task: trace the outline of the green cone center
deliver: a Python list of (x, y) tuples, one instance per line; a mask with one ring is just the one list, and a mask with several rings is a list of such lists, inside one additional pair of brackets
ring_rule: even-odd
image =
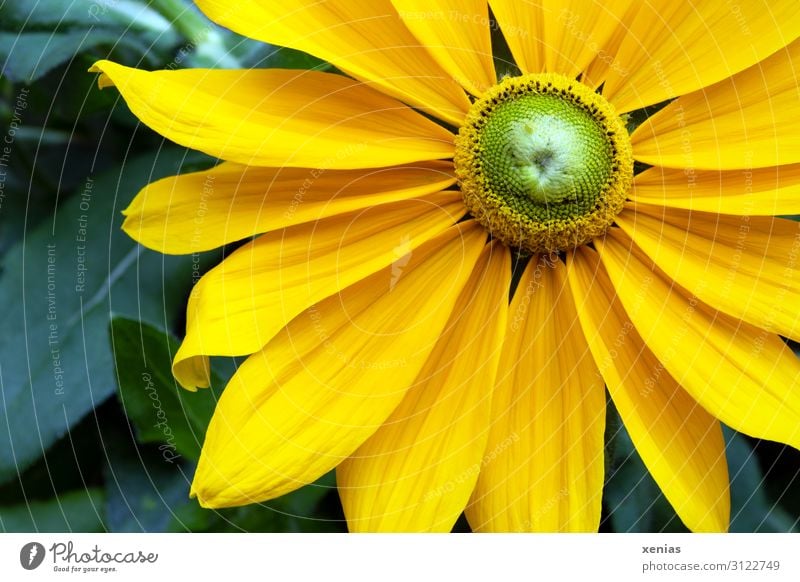
[(553, 73), (507, 78), (474, 103), (456, 141), (456, 170), (468, 210), (496, 237), (509, 244), (532, 252), (568, 250), (604, 233), (622, 207), (632, 179), (632, 159), (630, 141), (624, 124), (604, 98), (578, 82)]
[(524, 96), (503, 104), (493, 111), (481, 134), (481, 160), (489, 183), (493, 190), (503, 192), (510, 204), (526, 214), (541, 220), (584, 214), (593, 204), (611, 174), (613, 155), (608, 137), (587, 111), (554, 95), (542, 94)]

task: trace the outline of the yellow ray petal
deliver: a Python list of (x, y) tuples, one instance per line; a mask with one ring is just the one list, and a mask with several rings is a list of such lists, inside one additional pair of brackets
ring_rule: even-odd
[(750, 0), (736, 3), (695, 1), (681, 2), (660, 0), (651, 2), (642, 2), (635, 17), (626, 23), (627, 33), (614, 56), (622, 68), (607, 75), (603, 92), (620, 113), (643, 107), (695, 91), (729, 77), (755, 64), (781, 49), (800, 36), (800, 15), (796, 0)]
[(571, 77), (575, 77), (582, 72), (598, 57), (608, 59), (613, 56), (604, 50), (618, 29), (627, 27), (624, 18), (633, 0), (604, 0), (600, 2), (596, 0), (542, 0), (542, 15), (544, 19), (544, 46), (546, 71), (558, 73)]
[(652, 167), (636, 176), (629, 197), (637, 202), (669, 207), (736, 215), (757, 216), (789, 215), (797, 213), (800, 208), (800, 163), (782, 166), (753, 169), (742, 169), (723, 171), (676, 169)]
[(705, 303), (761, 328), (800, 341), (800, 269), (797, 264), (800, 253), (800, 224), (794, 221), (776, 218), (722, 215), (637, 205), (634, 210), (626, 209), (617, 218), (617, 224), (668, 276)]
[(545, 65), (544, 26), (544, 20), (540, 3), (534, 3), (529, 0), (488, 0), (493, 14), (502, 31), (504, 37), (517, 65), (523, 74), (543, 72)]
[[(188, 302), (186, 336), (175, 357), (173, 370), (179, 382), (188, 389), (208, 384), (198, 381), (196, 355), (247, 355), (259, 350), (294, 317), (315, 303), (390, 265), (394, 265), (399, 278), (418, 246), (444, 231), (463, 215), (463, 203), (458, 192), (445, 192), (425, 197), (393, 203), (324, 219), (314, 224), (304, 224), (268, 233), (237, 250), (203, 277), (193, 289)], [(396, 281), (394, 277), (383, 280), (382, 287), (388, 290)]]
[(577, 320), (574, 304), (566, 279), (566, 267), (557, 259), (551, 264), (534, 258), (527, 268), (514, 295), (508, 316), (509, 322), (492, 403), (492, 423), (483, 464), (467, 513), (471, 528), (481, 531), (596, 531), (599, 525), (603, 482), (603, 436), (605, 421), (605, 396), (602, 382)]
[(125, 212), (127, 218), (122, 227), (130, 236), (145, 246), (169, 254), (183, 254), (208, 250), (252, 235), (313, 221), (361, 209), (438, 192), (455, 183), (451, 162), (432, 161), (375, 170), (321, 170), (294, 168), (264, 168), (223, 163), (210, 170), (166, 178), (150, 184), (139, 193)]
[(725, 170), (759, 168), (800, 162), (800, 116), (796, 115), (800, 94), (797, 77), (800, 66), (800, 41), (796, 41), (765, 60), (731, 77), (704, 89), (679, 98), (641, 124), (631, 136), (634, 158), (649, 164), (676, 168)]
[(621, 305), (610, 281), (595, 252), (582, 246), (568, 262), (569, 281), (574, 295), (583, 330), (621, 418), (646, 466), (684, 523), (693, 531), (726, 531), (729, 523), (730, 505), (725, 447), (719, 422), (698, 405), (673, 379), (643, 342)]
[(632, 0), (612, 0), (600, 3), (593, 0), (490, 0), (490, 4), (513, 55), (523, 73), (553, 72), (572, 77), (582, 73), (599, 55), (607, 60), (614, 57), (606, 49), (612, 37), (623, 25), (626, 12)]
[(594, 45), (595, 53), (594, 57), (584, 70), (580, 81), (596, 89), (605, 82), (606, 78), (611, 74), (627, 77), (631, 72), (622, 65), (617, 56), (621, 44), (630, 34), (629, 27), (642, 3), (629, 0), (614, 13), (619, 16), (613, 31), (603, 45), (598, 44)]
[(489, 428), (492, 390), (502, 347), (502, 337), (505, 329), (511, 269), (510, 253), (506, 247), (495, 243), (486, 247), (456, 304), (451, 318), (424, 367), (401, 403), (380, 429), (373, 435), (346, 461), (337, 468), (337, 481), (340, 495), (350, 531), (450, 531), (466, 505), (478, 475)]
[(274, 1), (240, 0), (233, 4), (220, 0), (197, 0), (197, 4), (212, 20), (243, 35), (272, 44), (304, 51), (331, 63), (351, 75), (393, 96), (459, 126), (470, 104), (460, 86), (442, 69), (402, 22), (390, 0), (375, 0), (360, 2), (349, 0), (295, 0), (289, 4)]
[(622, 304), (643, 340), (674, 379), (702, 406), (732, 428), (750, 435), (786, 443), (798, 448), (800, 441), (800, 362), (778, 336), (710, 308), (695, 296), (691, 297), (652, 264), (622, 231), (612, 227), (604, 239), (595, 241), (602, 260)]
[(417, 250), (391, 292), (384, 282), (393, 275), (391, 267), (310, 308), (294, 320), (261, 351), (250, 357), (239, 369), (221, 396), (208, 430), (191, 491), (204, 506), (219, 507), (239, 505), (273, 498), (313, 481), (352, 454), (382, 424), (400, 402), (431, 353), (484, 246), (485, 232), (472, 221), (455, 226)]
[(469, 92), (478, 96), (497, 83), (493, 61), (489, 29), (488, 6), (485, 0), (438, 0), (433, 6), (429, 0), (391, 0), (402, 21), (445, 71)]
[(132, 111), (142, 122), (172, 141), (222, 159), (248, 165), (349, 169), (389, 166), (411, 162), (451, 157), (453, 153), (453, 134), (399, 102), (363, 84), (339, 75), (318, 72), (271, 69), (237, 70), (211, 70), (201, 69), (147, 72), (100, 60), (90, 70), (103, 73), (98, 80), (101, 87), (116, 86)]

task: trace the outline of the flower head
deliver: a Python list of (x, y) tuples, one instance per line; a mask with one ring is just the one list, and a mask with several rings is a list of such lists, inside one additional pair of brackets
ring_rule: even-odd
[[(225, 160), (211, 170), (160, 180), (143, 189), (126, 212), (125, 231), (148, 247), (167, 253), (196, 253), (252, 237), (198, 282), (189, 299), (186, 336), (174, 361), (174, 375), (187, 390), (209, 385), (209, 355), (249, 356), (225, 388), (206, 437), (191, 492), (207, 507), (238, 505), (273, 498), (314, 480), (335, 467), (345, 513), (352, 530), (449, 530), (463, 510), (476, 531), (596, 530), (601, 519), (606, 389), (649, 471), (688, 528), (705, 531), (725, 530), (729, 519), (728, 477), (720, 421), (750, 435), (800, 446), (800, 364), (781, 338), (800, 340), (800, 227), (778, 215), (797, 214), (800, 177), (800, 118), (797, 114), (800, 14), (794, 2), (703, 3), (610, 1), (522, 2), (515, 0), (320, 0), (277, 2), (198, 0), (199, 7), (216, 22), (255, 39), (302, 50), (326, 60), (346, 74), (280, 70), (193, 70), (146, 72), (103, 61), (95, 65), (102, 86), (114, 84), (138, 118), (171, 140)], [(492, 58), (492, 30), (498, 24), (514, 63)]]

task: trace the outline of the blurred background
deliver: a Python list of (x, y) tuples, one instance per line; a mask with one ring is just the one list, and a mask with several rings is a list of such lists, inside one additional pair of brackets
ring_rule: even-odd
[[(0, 532), (182, 532), (187, 531), (346, 532), (333, 474), (280, 499), (258, 505), (221, 511), (204, 510), (187, 494), (213, 405), (238, 363), (230, 359), (215, 359), (212, 389), (190, 394), (179, 389), (171, 378), (170, 363), (183, 330), (186, 299), (194, 282), (230, 250), (169, 258), (138, 246), (121, 231), (122, 212), (143, 185), (167, 175), (213, 167), (216, 160), (171, 144), (140, 124), (114, 90), (99, 91), (88, 69), (98, 58), (146, 69), (269, 67), (329, 69), (328, 65), (308, 55), (246, 39), (211, 24), (186, 0), (0, 0), (0, 397)], [(775, 443), (754, 440), (726, 429), (732, 500), (732, 532), (788, 532), (800, 528), (800, 452)], [(632, 532), (686, 531), (644, 467), (610, 406), (607, 433), (607, 473), (601, 531)], [(463, 517), (454, 531), (470, 531)]]

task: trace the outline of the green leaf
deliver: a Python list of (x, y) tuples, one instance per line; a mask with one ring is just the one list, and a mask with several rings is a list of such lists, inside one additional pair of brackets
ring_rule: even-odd
[(22, 242), (15, 245), (4, 255), (0, 277), (0, 305), (8, 306), (0, 316), (0, 378), (3, 397), (0, 419), (0, 482), (12, 478), (38, 458), (55, 441), (117, 389), (108, 333), (109, 313), (127, 315), (169, 327), (180, 316), (198, 264), (190, 257), (170, 257), (144, 250), (121, 231), (121, 211), (145, 183), (178, 172), (186, 150), (170, 147), (125, 162), (123, 166), (98, 177), (89, 176), (83, 188), (60, 205), (55, 215), (27, 233)]
[(125, 0), (77, 0), (81, 3), (88, 4), (86, 11), (89, 17), (89, 21), (100, 26), (113, 24), (122, 29), (129, 29), (152, 32), (161, 35), (168, 33), (172, 27), (170, 22), (145, 2)]
[(724, 434), (726, 442), (726, 453), (731, 484), (731, 532), (792, 532), (795, 526), (790, 516), (775, 503), (770, 500), (764, 489), (764, 477), (754, 452), (743, 436), (724, 426)]
[(7, 1), (0, 4), (0, 27), (4, 30), (15, 30), (24, 27), (29, 28), (50, 29), (58, 24), (64, 26), (84, 23), (91, 16), (87, 9), (93, 3), (89, 0), (73, 0), (69, 2), (62, 0), (38, 0), (31, 2)]
[(11, 480), (0, 486), (0, 499), (6, 505), (19, 504), (32, 499), (48, 499), (75, 490), (102, 486), (102, 461), (105, 457), (104, 438), (99, 427), (106, 422), (114, 426), (119, 425), (121, 414), (117, 412), (116, 402), (110, 402), (111, 406), (107, 405), (96, 409), (92, 415), (86, 417), (71, 430), (67, 436), (54, 443), (44, 455), (15, 479)]
[(54, 68), (72, 58), (77, 54), (103, 44), (113, 45), (119, 38), (119, 34), (113, 31), (98, 29), (87, 29), (61, 33), (33, 32), (21, 34), (7, 33), (0, 33), (0, 58), (4, 63), (2, 73), (12, 81), (29, 83), (41, 77)]
[(135, 54), (152, 60), (152, 56), (175, 45), (178, 39), (167, 20), (143, 3), (120, 0), (109, 2), (93, 0), (72, 0), (66, 8), (59, 0), (37, 0), (37, 2), (5, 2), (0, 5), (0, 58), (3, 75), (12, 81), (29, 83), (41, 77), (57, 66), (74, 59), (76, 55), (103, 46), (108, 48), (96, 56), (108, 56), (111, 51), (121, 46), (134, 49)]
[[(194, 461), (198, 459), (205, 432), (214, 410), (217, 396), (210, 390), (189, 392), (179, 387), (171, 375), (171, 363), (179, 343), (166, 332), (145, 323), (123, 317), (114, 317), (111, 322), (113, 350), (119, 385), (119, 398), (124, 410), (136, 429), (139, 441), (143, 443), (158, 443), (165, 459), (183, 455)], [(221, 387), (221, 381), (213, 375), (212, 386)]]
[(219, 510), (203, 509), (195, 501), (177, 509), (168, 527), (169, 532), (336, 532), (345, 531), (345, 526), (337, 499), (335, 512), (321, 510), (325, 499), (335, 494), (335, 475), (331, 471), (315, 482), (274, 500), (264, 503)]
[(67, 493), (56, 498), (45, 501), (35, 501), (25, 504), (10, 506), (0, 506), (0, 530), (7, 533), (14, 532), (31, 532), (46, 533), (69, 532), (101, 532), (105, 530), (103, 523), (103, 512), (104, 496), (102, 490), (94, 489), (87, 489)]
[[(335, 479), (332, 472), (315, 483), (267, 503), (217, 511), (202, 508), (196, 501), (188, 501), (189, 478), (184, 473), (178, 456), (197, 461), (204, 435), (216, 403), (216, 395), (210, 389), (192, 393), (179, 388), (171, 375), (171, 360), (179, 344), (171, 335), (151, 325), (123, 317), (114, 317), (111, 323), (113, 347), (119, 382), (119, 399), (141, 442), (158, 444), (160, 458), (147, 461), (142, 453), (138, 460), (129, 455), (111, 454), (110, 461), (118, 487), (134, 496), (125, 506), (113, 491), (109, 492), (109, 525), (113, 531), (219, 531), (283, 532), (290, 531), (334, 531), (342, 528), (335, 518), (328, 520), (310, 519), (323, 497), (335, 491)], [(120, 483), (120, 466), (127, 481), (133, 484), (129, 488)], [(212, 387), (221, 387), (222, 381), (212, 374)]]
[[(604, 493), (604, 500), (609, 512), (613, 531), (626, 532), (687, 531), (648, 472), (634, 448), (627, 433), (622, 428), (615, 438), (617, 445), (616, 465), (610, 475)], [(793, 520), (780, 506), (770, 500), (764, 488), (764, 477), (755, 454), (745, 438), (723, 425), (730, 483), (731, 507), (730, 532), (793, 532)]]
[(618, 532), (683, 532), (687, 531), (649, 473), (634, 446), (624, 425), (620, 423), (617, 431), (613, 438), (614, 462), (608, 476), (604, 492), (604, 502), (613, 531)]
[(184, 506), (197, 503), (188, 498), (192, 470), (178, 460), (164, 456), (156, 447), (138, 446), (129, 434), (126, 439), (118, 433), (106, 436), (106, 454), (108, 461), (106, 468), (106, 504), (107, 526), (110, 532), (161, 532), (165, 530), (177, 511)]
[(58, 0), (36, 0), (28, 3), (18, 0), (3, 2), (0, 6), (0, 30), (16, 31), (33, 29), (53, 31), (57, 28), (70, 28), (75, 27), (88, 28), (93, 25), (102, 25), (115, 24), (122, 28), (131, 28), (166, 32), (170, 27), (169, 22), (143, 2), (128, 0)]
[(336, 70), (333, 66), (318, 58), (298, 50), (262, 43), (248, 39), (244, 39), (235, 46), (236, 51), (242, 53), (241, 59), (245, 67), (274, 68), (331, 71)]

